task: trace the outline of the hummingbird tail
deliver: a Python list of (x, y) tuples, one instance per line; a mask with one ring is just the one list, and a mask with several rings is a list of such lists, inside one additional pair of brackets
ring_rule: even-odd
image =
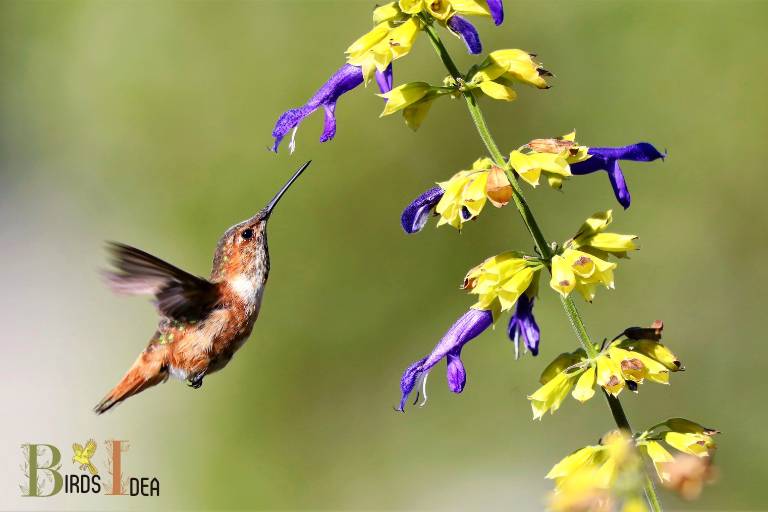
[(95, 414), (102, 414), (126, 399), (166, 380), (168, 376), (165, 347), (149, 346), (138, 358), (121, 380), (94, 408)]

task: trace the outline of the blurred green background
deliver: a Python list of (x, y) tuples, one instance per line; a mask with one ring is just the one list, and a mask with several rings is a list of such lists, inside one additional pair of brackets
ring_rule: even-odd
[[(428, 186), (467, 166), (484, 152), (462, 102), (441, 100), (416, 135), (396, 116), (378, 120), (382, 100), (362, 88), (340, 98), (336, 141), (318, 144), (323, 118), (318, 113), (300, 127), (296, 154), (266, 152), (273, 123), (283, 110), (303, 103), (344, 60), (343, 49), (370, 26), (371, 1), (178, 2), (35, 2), (3, 0), (0, 4), (0, 305), (6, 373), (2, 380), (2, 509), (379, 509), (540, 510), (552, 484), (542, 478), (555, 461), (613, 427), (605, 401), (567, 402), (557, 414), (533, 423), (527, 399), (544, 364), (576, 343), (554, 294), (544, 288), (535, 313), (543, 331), (541, 356), (516, 361), (502, 322), (464, 350), (469, 385), (458, 397), (447, 391), (441, 365), (431, 380), (429, 405), (395, 414), (402, 369), (428, 352), (446, 329), (473, 301), (456, 289), (466, 270), (488, 256), (510, 248), (530, 250), (531, 243), (513, 208), (491, 209), (461, 233), (432, 225), (416, 237), (403, 235), (398, 222), (402, 207)], [(612, 336), (627, 326), (665, 319), (665, 338), (689, 369), (672, 377), (672, 387), (646, 385), (639, 396), (622, 395), (631, 421), (638, 429), (677, 414), (720, 428), (720, 481), (692, 505), (664, 494), (669, 509), (750, 510), (766, 508), (764, 365), (766, 358), (763, 293), (768, 275), (763, 153), (768, 135), (766, 96), (767, 2), (506, 2), (506, 24), (477, 21), (486, 49), (517, 47), (535, 52), (556, 77), (548, 92), (521, 87), (515, 104), (483, 102), (491, 128), (503, 149), (577, 129), (580, 143), (617, 146), (646, 139), (670, 151), (665, 163), (623, 165), (634, 200), (630, 211), (620, 211), (604, 173), (572, 179), (562, 195), (543, 186), (527, 195), (548, 237), (562, 241), (593, 211), (614, 207), (616, 231), (641, 234), (642, 251), (619, 268), (616, 291), (601, 290), (594, 304), (580, 307), (594, 338)], [(104, 239), (134, 244), (197, 274), (207, 275), (215, 243), (224, 229), (255, 212), (300, 163), (312, 157), (314, 165), (285, 199), (269, 226), (273, 268), (262, 312), (250, 341), (227, 368), (196, 392), (177, 382), (158, 387), (98, 418), (89, 409), (121, 376), (153, 331), (156, 316), (148, 301), (114, 296), (100, 282)], [(61, 495), (43, 500), (19, 498), (21, 442), (49, 442), (66, 447), (89, 438), (131, 440), (125, 471), (161, 478), (159, 499)], [(423, 34), (410, 55), (395, 64), (395, 82), (442, 79), (445, 73)], [(459, 40), (444, 37), (463, 68), (473, 63)]]

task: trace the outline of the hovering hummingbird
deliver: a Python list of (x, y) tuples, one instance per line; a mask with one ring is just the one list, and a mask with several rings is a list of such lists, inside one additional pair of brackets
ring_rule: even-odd
[(249, 336), (258, 315), (270, 267), (266, 231), (268, 220), (279, 200), (309, 165), (310, 160), (300, 167), (264, 208), (250, 218), (229, 228), (220, 239), (215, 252), (210, 280), (195, 276), (141, 250), (118, 243), (110, 244), (115, 270), (107, 273), (108, 284), (119, 293), (154, 295), (160, 318), (157, 329), (147, 346), (121, 380), (93, 409), (97, 414), (101, 414), (128, 398), (166, 380), (171, 376), (188, 382), (189, 386), (196, 389), (202, 386), (204, 376), (224, 368)]

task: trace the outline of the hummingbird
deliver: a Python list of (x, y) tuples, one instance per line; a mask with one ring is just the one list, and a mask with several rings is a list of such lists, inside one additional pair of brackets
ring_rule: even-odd
[(308, 161), (302, 165), (268, 203), (252, 217), (229, 228), (218, 241), (209, 280), (196, 276), (139, 249), (119, 243), (109, 243), (115, 269), (106, 273), (107, 282), (115, 292), (136, 295), (152, 295), (160, 317), (156, 331), (145, 348), (117, 385), (93, 409), (100, 415), (130, 397), (173, 377), (185, 381), (194, 389), (202, 387), (204, 377), (225, 367), (250, 335), (260, 310), (262, 298), (270, 267), (267, 239), (267, 223), (275, 207), (285, 193), (312, 162)]

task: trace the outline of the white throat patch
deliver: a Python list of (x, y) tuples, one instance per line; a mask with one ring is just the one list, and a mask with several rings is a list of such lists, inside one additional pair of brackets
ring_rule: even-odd
[(230, 282), (232, 288), (243, 301), (247, 303), (255, 302), (256, 294), (256, 285), (253, 280), (244, 275), (240, 274)]

